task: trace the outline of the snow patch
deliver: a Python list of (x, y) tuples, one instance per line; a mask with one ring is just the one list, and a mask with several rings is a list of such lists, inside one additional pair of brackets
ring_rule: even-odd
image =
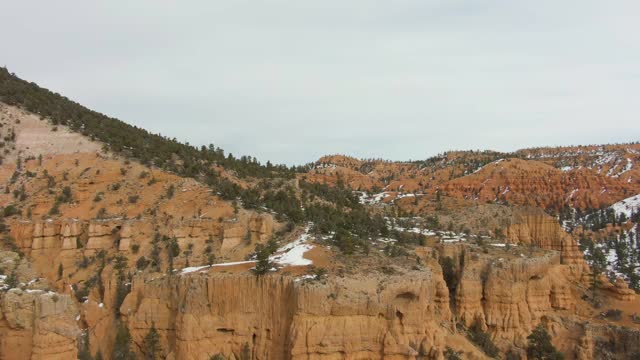
[(632, 213), (640, 211), (640, 194), (624, 199), (618, 202), (613, 204), (610, 208), (612, 208), (617, 215), (624, 214), (628, 217), (630, 217)]
[(299, 238), (277, 250), (276, 254), (269, 258), (270, 260), (280, 265), (287, 266), (287, 265), (294, 266), (300, 266), (311, 265), (313, 262), (303, 256), (306, 252), (314, 248), (314, 246), (308, 243), (310, 236), (309, 231), (312, 225), (313, 224), (308, 224), (303, 234)]
[(313, 275), (303, 275), (303, 276), (295, 278), (294, 281), (294, 282), (298, 282), (303, 281), (309, 279), (313, 279), (316, 277)]
[(367, 205), (373, 205), (381, 203), (386, 197), (390, 196), (388, 192), (383, 192), (375, 194), (369, 194), (366, 192), (356, 192), (358, 195), (360, 204)]
[[(270, 261), (279, 266), (301, 266), (310, 265), (313, 263), (311, 260), (304, 258), (304, 254), (315, 247), (307, 242), (312, 237), (309, 233), (312, 225), (310, 222), (305, 229), (305, 231), (298, 239), (279, 248), (274, 255), (270, 256)], [(209, 268), (214, 267), (222, 267), (249, 264), (255, 264), (257, 260), (248, 260), (244, 261), (221, 263), (210, 265), (187, 267), (180, 270), (181, 275), (197, 272), (204, 271)], [(271, 269), (274, 271), (278, 269)]]

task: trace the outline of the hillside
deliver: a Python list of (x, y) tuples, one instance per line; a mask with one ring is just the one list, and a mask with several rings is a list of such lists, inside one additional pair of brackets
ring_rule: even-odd
[(626, 144), (583, 147), (532, 149), (519, 150), (511, 154), (492, 152), (452, 152), (420, 162), (403, 163), (378, 160), (360, 160), (343, 156), (329, 156), (319, 159), (308, 173), (298, 176), (308, 181), (335, 185), (339, 180), (349, 188), (374, 193), (387, 192), (389, 201), (399, 194), (435, 194), (439, 192), (445, 196), (481, 202), (491, 202), (540, 207), (552, 214), (557, 214), (567, 207), (585, 211), (602, 208), (640, 192), (640, 167), (633, 165), (639, 161), (640, 144)]
[(397, 162), (359, 159), (341, 155), (327, 156), (308, 166), (290, 167), (259, 163), (250, 157), (234, 158), (213, 145), (199, 149), (102, 115), (0, 69), (0, 129), (3, 151), (0, 171), (3, 247), (0, 252), (0, 359), (379, 359), (506, 358), (525, 358), (530, 336), (539, 326), (552, 336), (553, 345), (569, 359), (621, 359), (640, 354), (640, 324), (635, 315), (640, 309), (637, 245), (619, 250), (638, 234), (636, 210), (627, 208), (640, 191), (637, 163), (639, 144), (520, 150), (511, 154), (488, 151), (452, 151), (424, 161)]

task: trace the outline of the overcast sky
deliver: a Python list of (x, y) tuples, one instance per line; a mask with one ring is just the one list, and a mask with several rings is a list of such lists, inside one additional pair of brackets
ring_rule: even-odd
[(640, 0), (616, 1), (397, 0), (247, 1), (240, 0), (174, 1), (65, 1), (0, 1), (0, 63), (23, 78), (67, 96), (91, 108), (153, 131), (198, 145), (213, 143), (236, 155), (249, 154), (264, 160), (297, 164), (313, 161), (323, 154), (343, 153), (361, 157), (379, 157), (396, 160), (422, 159), (446, 150), (465, 149), (513, 150), (529, 146), (640, 141)]

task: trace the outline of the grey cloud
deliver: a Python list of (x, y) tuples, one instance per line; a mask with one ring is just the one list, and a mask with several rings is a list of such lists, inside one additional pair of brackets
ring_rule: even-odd
[(478, 1), (462, 0), (336, 1), (309, 2), (291, 1), (192, 1), (188, 2), (128, 1), (93, 2), (64, 0), (53, 2), (15, 1), (0, 5), (0, 32), (6, 34), (0, 47), (0, 62), (27, 79), (64, 94), (92, 108), (154, 131), (195, 144), (214, 143), (235, 154), (248, 154), (274, 162), (305, 163), (327, 153), (347, 153), (363, 157), (418, 159), (449, 149), (489, 148), (507, 151), (526, 146), (630, 141), (640, 139), (637, 115), (640, 102), (640, 45), (637, 41), (639, 2), (623, 0), (614, 5), (598, 1)]

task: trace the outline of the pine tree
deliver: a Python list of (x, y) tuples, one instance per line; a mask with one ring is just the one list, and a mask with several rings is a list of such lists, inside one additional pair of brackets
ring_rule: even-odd
[(9, 276), (6, 277), (5, 281), (5, 285), (10, 289), (17, 287), (18, 283), (18, 279), (16, 271), (14, 269)]
[(261, 244), (256, 244), (256, 250), (257, 262), (254, 271), (258, 276), (266, 274), (273, 266), (273, 265), (269, 259), (269, 257), (271, 254), (268, 247), (265, 247)]
[(126, 281), (126, 277), (125, 270), (127, 267), (127, 258), (123, 256), (118, 256), (115, 260), (114, 268), (117, 272), (116, 295), (116, 299), (114, 309), (117, 317), (119, 314), (119, 309), (128, 293), (130, 292), (130, 285), (127, 285)]
[(245, 342), (244, 346), (243, 346), (241, 355), (240, 359), (243, 360), (250, 360), (252, 359), (251, 350), (249, 346), (248, 342)]
[(176, 239), (174, 237), (173, 240), (172, 238), (167, 246), (168, 260), (168, 273), (172, 275), (173, 269), (173, 267), (174, 257), (178, 256), (180, 252), (180, 249)]
[(160, 344), (160, 340), (159, 335), (155, 327), (155, 324), (152, 324), (152, 326), (148, 333), (145, 337), (143, 341), (143, 347), (144, 358), (147, 360), (155, 360), (161, 357), (162, 350)]
[(449, 347), (447, 347), (443, 355), (446, 360), (461, 360), (460, 352), (456, 351)]
[(592, 242), (589, 247), (589, 254), (587, 258), (591, 266), (592, 274), (592, 280), (591, 284), (592, 292), (592, 300), (596, 303), (596, 290), (599, 283), (598, 277), (606, 270), (607, 261), (605, 256), (600, 247), (595, 246)]
[(77, 356), (78, 360), (93, 360), (93, 358), (90, 352), (90, 348), (89, 339), (88, 333), (85, 331), (86, 332), (82, 332), (78, 347), (79, 347), (78, 355)]
[(118, 324), (115, 342), (112, 354), (112, 360), (135, 360), (135, 355), (131, 349), (131, 342), (132, 340), (128, 329), (125, 324), (119, 322)]
[(551, 341), (551, 337), (543, 326), (540, 323), (527, 338), (529, 342), (527, 349), (527, 353), (528, 359), (534, 360), (562, 360), (565, 356), (556, 350)]

